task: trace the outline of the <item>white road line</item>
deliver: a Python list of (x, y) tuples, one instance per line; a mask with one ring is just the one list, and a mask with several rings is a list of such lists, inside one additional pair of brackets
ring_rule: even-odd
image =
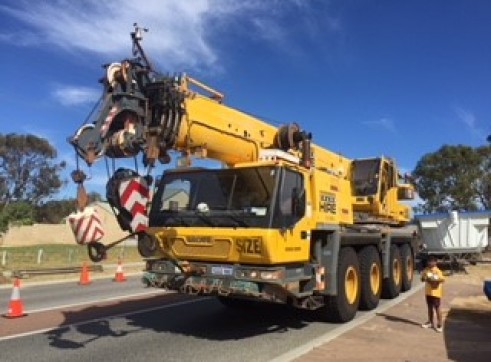
[(410, 290), (401, 294), (398, 298), (394, 299), (371, 311), (345, 324), (341, 325), (335, 329), (326, 333), (323, 335), (309, 342), (291, 350), (269, 361), (271, 362), (289, 362), (302, 356), (314, 349), (333, 340), (343, 334), (363, 324), (375, 316), (376, 314), (381, 313), (400, 303), (423, 288), (425, 283), (420, 284), (415, 286)]
[(205, 301), (210, 299), (210, 297), (206, 297), (197, 299), (179, 302), (162, 306), (155, 307), (129, 312), (119, 314), (85, 321), (72, 324), (42, 329), (18, 334), (4, 337), (0, 337), (0, 341), (8, 340), (22, 337), (54, 331), (66, 328), (74, 327), (87, 324), (94, 323), (105, 320), (109, 320), (124, 317), (131, 315), (136, 315), (170, 308), (199, 302)]
[(29, 310), (24, 311), (28, 314), (31, 314), (59, 309), (64, 308), (69, 308), (84, 305), (96, 303), (106, 302), (142, 296), (162, 295), (169, 294), (174, 294), (175, 292), (152, 290), (152, 291), (123, 295), (94, 300), (89, 300), (76, 303), (66, 304), (53, 306), (44, 308)]

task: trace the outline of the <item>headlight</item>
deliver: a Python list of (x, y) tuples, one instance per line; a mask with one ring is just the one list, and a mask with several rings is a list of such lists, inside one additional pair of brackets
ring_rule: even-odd
[(282, 279), (283, 275), (283, 272), (280, 270), (276, 271), (264, 271), (260, 273), (260, 278), (266, 280), (277, 280)]

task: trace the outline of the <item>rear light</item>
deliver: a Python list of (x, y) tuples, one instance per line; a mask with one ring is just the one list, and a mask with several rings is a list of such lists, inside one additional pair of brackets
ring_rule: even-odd
[(264, 280), (278, 280), (283, 279), (285, 273), (281, 270), (269, 271), (247, 270), (241, 270), (236, 273), (237, 278), (249, 279)]

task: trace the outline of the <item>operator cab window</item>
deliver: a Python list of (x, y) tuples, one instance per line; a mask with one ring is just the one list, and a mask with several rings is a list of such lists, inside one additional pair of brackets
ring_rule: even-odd
[(161, 202), (161, 211), (169, 211), (187, 210), (189, 206), (190, 182), (186, 180), (182, 180), (176, 179), (167, 185), (162, 195)]
[(353, 170), (353, 187), (355, 196), (368, 196), (373, 195), (377, 193), (379, 179), (380, 165), (381, 160), (378, 158), (374, 159), (360, 160), (353, 161), (352, 172)]

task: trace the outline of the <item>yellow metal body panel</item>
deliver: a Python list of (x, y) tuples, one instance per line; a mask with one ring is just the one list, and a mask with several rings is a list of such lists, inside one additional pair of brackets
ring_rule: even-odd
[[(167, 254), (180, 260), (270, 265), (309, 261), (310, 256), (310, 232), (320, 224), (341, 225), (350, 225), (354, 223), (354, 212), (365, 212), (381, 222), (403, 223), (408, 221), (408, 208), (397, 200), (397, 180), (390, 185), (382, 197), (379, 191), (375, 197), (353, 198), (351, 179), (352, 160), (313, 144), (310, 149), (313, 163), (311, 168), (307, 168), (280, 160), (272, 163), (285, 165), (303, 174), (306, 196), (305, 216), (294, 225), (283, 229), (200, 227), (173, 227), (151, 228), (150, 232), (155, 234), (162, 249)], [(259, 161), (260, 151), (275, 148), (278, 128), (217, 101), (189, 91), (185, 103), (186, 114), (181, 124), (174, 149), (189, 154), (198, 152), (206, 157), (216, 159), (232, 167), (246, 167), (264, 165), (271, 162)], [(291, 155), (301, 157), (299, 150), (288, 150)], [(397, 174), (394, 164), (390, 163), (394, 170), (394, 180)], [(389, 165), (389, 160), (383, 159), (383, 165)]]
[(204, 227), (198, 228), (178, 227), (174, 228), (155, 228), (150, 230), (156, 237), (161, 248), (174, 258), (181, 260), (205, 260), (211, 262), (254, 264), (263, 265), (309, 261), (310, 249), (309, 241), (301, 239), (299, 228), (296, 228), (282, 232), (280, 230), (247, 228), (208, 228)]
[[(249, 115), (205, 97), (195, 93), (185, 100), (186, 115), (182, 122), (175, 148), (180, 151), (192, 151), (196, 149), (205, 149), (207, 157), (219, 160), (229, 165), (246, 162), (257, 162), (260, 150), (274, 148), (275, 141), (278, 132), (278, 128)], [(315, 161), (315, 167), (322, 168), (334, 173), (343, 178), (348, 178), (351, 160), (347, 158), (316, 145), (312, 145), (312, 151)], [(299, 152), (291, 150), (292, 154), (299, 156)]]
[(399, 184), (397, 179), (398, 171), (393, 161), (383, 157), (381, 159), (379, 174), (377, 175), (378, 180), (377, 191), (374, 195), (359, 197), (361, 196), (351, 196), (353, 211), (365, 213), (370, 216), (370, 220), (377, 219), (382, 223), (399, 224), (406, 224), (410, 219), (409, 206), (401, 203), (398, 197), (398, 193), (401, 188), (408, 188), (412, 190), (412, 186)]
[[(309, 171), (297, 166), (288, 167), (304, 174), (306, 197), (305, 216), (289, 228), (281, 229), (244, 228), (196, 227), (173, 227), (153, 228), (149, 231), (156, 234), (160, 247), (173, 257), (179, 260), (204, 260), (213, 262), (253, 264), (269, 265), (309, 261), (310, 255), (310, 232), (315, 229), (318, 224), (353, 224), (353, 218), (350, 195), (350, 185), (349, 181), (320, 170)], [(236, 167), (241, 167), (248, 164), (240, 164)]]
[(335, 225), (342, 224), (353, 224), (353, 216), (351, 204), (350, 190), (351, 186), (349, 181), (347, 180), (319, 170), (315, 170), (310, 179), (310, 189), (313, 190), (312, 195), (312, 218), (316, 224), (313, 225), (322, 224), (331, 224)]

